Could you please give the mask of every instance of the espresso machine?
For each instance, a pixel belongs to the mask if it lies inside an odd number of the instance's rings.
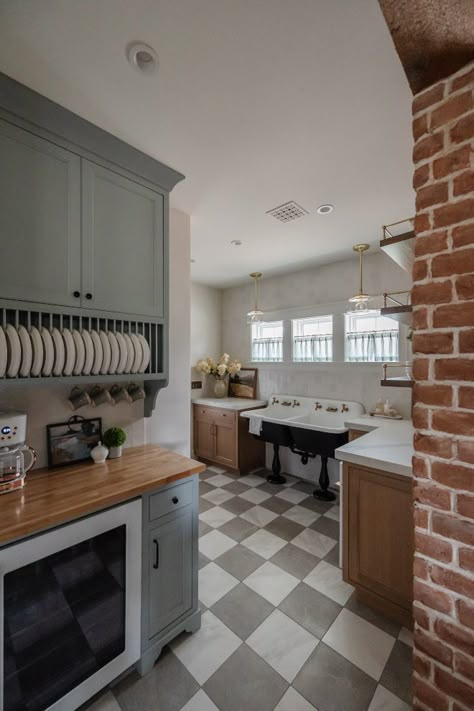
[[[25,484],[27,472],[34,466],[37,456],[34,449],[26,445],[25,441],[26,435],[26,414],[10,411],[2,411],[0,415],[0,494],[7,493],[22,488]]]

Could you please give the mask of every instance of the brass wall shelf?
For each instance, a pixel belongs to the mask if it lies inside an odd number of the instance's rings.
[[[388,387],[413,387],[414,381],[411,376],[411,370],[412,364],[408,362],[404,363],[383,363],[383,377],[381,381],[381,386]],[[399,374],[397,375],[389,376],[389,369],[403,369],[405,371],[403,375]]]
[[[384,305],[381,311],[381,315],[389,317],[402,323],[408,326],[412,326],[412,305],[409,303],[411,292],[407,291],[398,291],[400,292],[383,293]]]
[[[406,271],[411,274],[414,260],[414,247],[415,235],[412,224],[414,218],[406,218],[406,219],[387,225],[382,226],[382,239],[379,244],[382,250],[400,266]],[[408,228],[398,234],[394,233],[404,225]]]

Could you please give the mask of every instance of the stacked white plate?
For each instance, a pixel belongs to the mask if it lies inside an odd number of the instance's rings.
[[[150,362],[150,346],[143,335],[98,330],[91,331],[63,328],[61,332],[58,328],[32,327],[28,330],[23,324],[16,327],[8,323],[5,327],[0,326],[0,378],[63,376],[136,374],[145,372]]]

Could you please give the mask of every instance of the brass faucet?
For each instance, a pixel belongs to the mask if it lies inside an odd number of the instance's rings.
[[[318,402],[316,402],[315,405],[315,409],[316,411],[320,409],[322,409],[322,405]]]
[[[295,399],[293,401],[292,407],[299,406],[300,406],[300,402]]]
[[[288,401],[284,401],[280,404],[283,406],[291,406],[292,404],[292,403]]]
[[[274,397],[273,398],[271,403],[272,405],[274,404],[278,404],[279,402],[279,400]]]
[[[349,411],[349,407],[345,404],[343,404],[341,408],[342,413],[343,412],[347,412]]]
[[[338,410],[338,408],[336,407],[328,406],[326,409],[327,412],[337,412]]]

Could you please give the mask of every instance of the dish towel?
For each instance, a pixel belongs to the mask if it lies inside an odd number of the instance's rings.
[[[249,433],[257,436],[261,434],[262,426],[262,417],[255,415],[251,415],[249,419]]]

